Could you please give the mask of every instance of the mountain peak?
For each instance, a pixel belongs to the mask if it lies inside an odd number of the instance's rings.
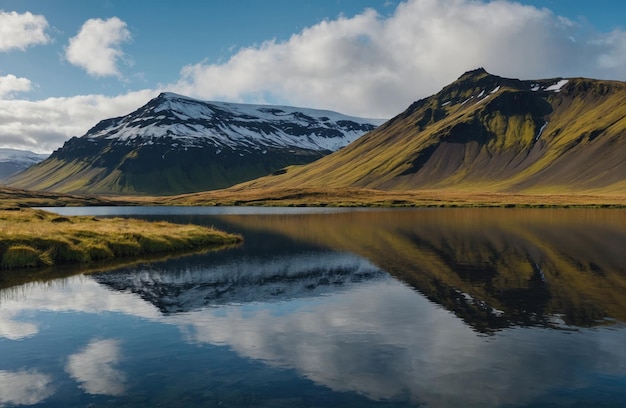
[[[176,99],[192,99],[183,95],[172,92],[166,91],[167,92],[162,92],[154,99],[163,99],[167,100]]]
[[[199,147],[209,143],[221,149],[225,147],[234,148],[238,145],[248,151],[251,145],[256,145],[256,150],[269,147],[274,148],[307,149],[330,152],[339,149],[366,132],[373,129],[383,121],[353,117],[330,111],[282,106],[203,101],[171,92],[163,92],[143,106],[126,116],[104,120],[88,131],[84,137],[94,139],[105,139],[134,144],[140,140],[175,139],[187,147]]]
[[[479,79],[483,77],[491,75],[483,68],[481,67],[476,69],[468,71],[461,75],[458,79],[458,80]]]

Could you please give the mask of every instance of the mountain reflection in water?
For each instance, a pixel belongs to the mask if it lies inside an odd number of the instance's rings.
[[[390,274],[406,282],[433,301],[452,311],[477,330],[486,331],[514,325],[538,325],[555,328],[561,325],[592,326],[605,324],[614,319],[626,322],[626,231],[626,210],[544,209],[434,209],[432,210],[382,211],[308,215],[304,217],[267,216],[261,217],[230,216],[226,220],[237,227],[276,232],[302,242],[359,254]]]
[[[234,259],[224,263],[218,261],[209,268],[202,264],[188,265],[184,268],[164,264],[159,266],[150,265],[131,269],[125,272],[94,274],[94,280],[120,291],[132,291],[153,304],[163,313],[188,312],[210,306],[247,303],[252,302],[287,301],[303,297],[319,296],[328,293],[344,290],[364,281],[384,278],[386,274],[362,258],[350,254],[332,253],[314,253],[312,254],[297,254],[290,256],[277,256],[270,259],[263,259],[246,257]]]
[[[590,405],[619,406],[626,398],[626,254],[626,210],[605,210],[425,209],[355,211],[319,214],[263,215],[176,215],[153,217],[178,222],[196,222],[244,234],[244,245],[226,250],[116,268],[110,271],[24,284],[0,290],[0,406],[32,405],[167,406],[307,407],[311,406],[410,407]]]

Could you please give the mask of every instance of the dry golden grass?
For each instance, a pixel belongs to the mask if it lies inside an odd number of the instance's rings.
[[[550,194],[490,193],[436,190],[389,191],[355,188],[294,188],[290,189],[276,188],[235,188],[167,197],[124,197],[137,204],[178,205],[215,205],[228,206],[232,205],[283,206],[332,206],[347,207],[356,206],[379,207],[578,207],[626,207],[626,195],[578,194]]]
[[[0,210],[0,269],[11,269],[27,267],[38,267],[72,263],[85,264],[97,261],[140,256],[157,253],[164,253],[233,244],[242,241],[240,236],[228,234],[214,229],[195,225],[181,225],[164,222],[151,222],[132,219],[112,218],[99,219],[94,217],[66,217],[39,210],[22,209],[12,211]]]
[[[193,205],[244,206],[325,206],[348,207],[530,207],[562,207],[573,206],[596,207],[626,207],[626,192],[622,194],[549,192],[525,193],[511,193],[452,190],[424,190],[392,191],[352,187],[340,188],[256,188],[245,185],[232,188],[172,196],[85,196],[21,190],[0,187],[0,209],[17,209],[27,207],[112,205]]]

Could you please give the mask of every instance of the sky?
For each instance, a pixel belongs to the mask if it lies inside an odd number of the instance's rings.
[[[216,0],[208,1],[132,0],[0,0],[0,146],[50,154],[72,136],[80,136],[102,119],[128,114],[165,90],[204,100],[285,105],[334,110],[345,114],[373,118],[390,118],[400,113],[414,101],[432,95],[467,71],[481,66],[493,74],[510,78],[534,79],[578,76],[626,81],[626,3],[622,0],[496,0]]]

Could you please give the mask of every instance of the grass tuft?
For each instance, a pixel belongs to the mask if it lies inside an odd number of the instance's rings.
[[[31,246],[23,245],[12,245],[3,253],[1,265],[3,269],[15,269],[20,268],[35,267],[42,264],[40,252]]]

